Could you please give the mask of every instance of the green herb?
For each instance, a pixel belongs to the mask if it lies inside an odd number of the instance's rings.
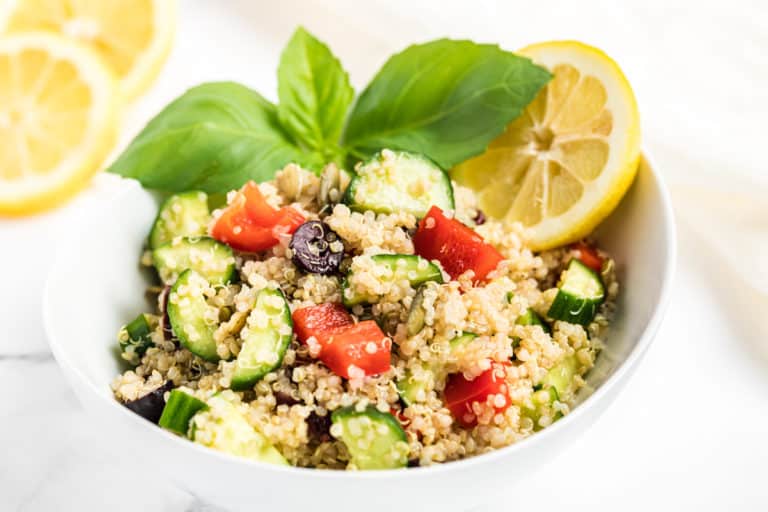
[[[444,39],[420,45],[412,46],[390,58],[361,95],[352,112],[344,136],[344,142],[356,156],[368,156],[383,148],[394,148],[424,154],[446,169],[482,152],[492,140],[502,133],[509,122],[517,118],[551,76],[546,70],[533,64],[530,60],[502,50],[496,46]]]
[[[294,138],[310,148],[319,151],[329,160],[333,160],[341,153],[338,144],[349,107],[354,97],[354,91],[349,82],[349,78],[338,59],[332,54],[328,47],[303,29],[299,28],[288,43],[282,54],[278,70],[278,116],[281,123]]]
[[[136,179],[146,188],[175,192],[195,189],[210,192],[222,192],[238,188],[250,178],[260,182],[271,179],[276,171],[289,162],[319,165],[320,156],[303,151],[292,141],[279,124],[275,106],[251,89],[236,83],[219,82],[204,84],[191,89],[170,104],[153,119],[132,142],[108,170],[119,175]]]
[[[347,74],[327,46],[299,27],[283,51],[278,70],[278,96],[280,101],[277,107],[247,87],[231,82],[207,83],[189,90],[159,113],[107,170],[140,181],[144,187],[171,193],[194,189],[220,194],[239,187],[250,179],[260,182],[269,180],[287,163],[294,162],[318,172],[327,160],[343,163],[346,155],[364,159],[385,147],[424,154],[446,169],[479,153],[515,119],[552,75],[529,60],[493,46],[445,39],[410,47],[388,60],[348,113],[354,94]]]

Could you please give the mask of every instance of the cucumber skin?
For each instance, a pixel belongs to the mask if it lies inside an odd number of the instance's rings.
[[[124,327],[129,339],[126,341],[119,341],[119,345],[124,359],[128,360],[125,354],[130,347],[134,347],[133,353],[134,357],[128,362],[135,366],[139,364],[140,360],[149,348],[156,346],[151,338],[152,330],[146,314],[142,313]]]
[[[368,210],[383,214],[396,213],[402,209],[400,208],[393,209],[390,207],[376,208],[362,207],[354,200],[358,185],[368,177],[355,172],[341,199],[341,203],[345,204],[353,210],[363,212]],[[453,186],[449,174],[442,169],[433,161],[425,156],[420,154],[401,151],[395,151],[396,155],[420,160],[442,172],[444,184],[446,184],[447,200],[445,204],[437,204],[442,210],[455,210],[455,202]],[[362,163],[362,167],[381,160],[382,156],[381,152],[378,152],[370,158]],[[420,215],[415,215],[422,218],[433,204],[428,204]]]
[[[172,284],[171,276],[176,272],[185,270],[185,268],[173,268],[167,267],[164,262],[166,253],[179,252],[185,249],[192,250],[196,244],[201,244],[200,248],[206,246],[210,246],[210,250],[218,251],[222,251],[224,254],[216,254],[216,257],[230,258],[231,262],[221,274],[212,276],[203,269],[195,269],[201,275],[216,284],[227,284],[235,279],[236,273],[236,269],[234,255],[230,247],[210,237],[203,236],[201,237],[184,237],[179,241],[167,243],[156,248],[152,253],[153,263],[161,280],[167,284]]]
[[[193,205],[189,206],[197,208],[201,206],[205,209],[205,217],[210,218],[210,212],[208,208],[208,198],[204,191],[186,191],[169,197],[163,202],[154,221],[148,237],[148,242],[150,249],[154,249],[170,241],[174,238],[180,236],[203,236],[206,232],[206,223],[201,223],[202,229],[195,232],[178,232],[174,233],[170,236],[162,231],[167,229],[165,225],[165,221],[162,217],[163,212],[170,208],[177,202],[181,201],[183,209],[186,202],[193,201]],[[196,216],[201,212],[195,211]]]
[[[237,391],[249,390],[253,385],[270,372],[281,366],[285,353],[293,338],[293,333],[285,335],[280,335],[280,340],[278,348],[279,354],[278,361],[273,365],[257,369],[241,370],[237,365],[231,380],[230,386],[232,390]],[[293,324],[290,307],[282,291],[278,289],[273,289],[267,288],[258,293],[275,292],[282,298],[284,305],[282,316],[285,324],[292,330]],[[258,307],[258,296],[256,302],[256,307]],[[249,341],[245,340],[243,345]]]
[[[187,436],[189,429],[189,423],[194,415],[201,410],[205,410],[208,407],[206,403],[178,389],[172,390],[164,408],[158,424],[161,427],[180,435]]]
[[[203,347],[199,346],[198,342],[192,342],[188,339],[183,327],[187,320],[182,318],[178,306],[169,300],[167,308],[170,321],[173,332],[179,340],[182,345],[196,355],[209,362],[218,362],[220,359],[217,352],[215,343],[210,332],[210,343]],[[185,284],[195,270],[187,269],[178,278],[171,289],[171,293],[176,293],[178,286]]]
[[[565,281],[560,284],[558,292],[546,315],[553,319],[586,326],[591,323],[605,298],[605,292],[602,281],[596,272],[586,266],[577,259],[572,259],[565,273]],[[597,284],[600,291],[599,296],[589,298],[581,297],[572,292],[565,290],[568,285],[568,274],[576,271],[586,275]]]
[[[389,266],[394,272],[398,270],[397,262],[401,259],[406,259],[409,263],[418,265],[419,261],[424,260],[420,256],[408,254],[378,254],[371,257],[374,262],[378,264]],[[412,286],[418,286],[430,281],[440,284],[444,282],[440,269],[432,262],[425,260],[427,263],[427,268],[423,270],[414,269],[420,274],[416,278],[408,280]],[[368,297],[362,296],[355,296],[348,299],[346,291],[349,287],[349,278],[352,274],[352,271],[342,280],[342,303],[348,308],[369,302]],[[404,270],[408,271],[407,264]]]
[[[344,422],[345,420],[356,417],[365,416],[369,417],[372,422],[386,425],[392,437],[392,443],[400,442],[407,443],[407,437],[400,423],[392,414],[382,412],[373,406],[369,405],[362,412],[357,410],[355,406],[350,406],[337,409],[332,413],[331,417],[332,423]],[[350,452],[353,462],[356,458],[355,453],[356,449],[350,449],[346,439],[341,438]],[[389,469],[393,469],[405,467],[407,463],[407,459],[400,464],[389,467]],[[377,467],[378,468],[359,468],[362,469],[385,469]]]

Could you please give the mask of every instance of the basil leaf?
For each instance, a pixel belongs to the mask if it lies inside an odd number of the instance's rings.
[[[322,152],[331,160],[338,152],[338,143],[347,113],[354,96],[354,91],[350,84],[348,75],[337,58],[332,53],[327,46],[318,40],[300,26],[295,32],[283,51],[278,69],[278,117],[284,128],[297,140],[309,147]]]
[[[212,193],[225,192],[237,188],[250,179],[260,182],[272,179],[276,171],[291,162],[314,166],[322,165],[322,157],[303,152],[290,138],[279,124],[275,106],[251,89],[233,82],[205,83],[189,90],[166,107],[150,122],[109,168],[109,172],[136,179],[146,188],[174,192],[196,189]]]
[[[502,50],[496,46],[463,41],[443,39],[412,46],[390,58],[363,92],[354,107],[342,138],[354,156],[365,157],[383,148],[400,149],[424,154],[444,168],[449,168],[484,151],[489,143],[504,131],[506,125],[517,117],[551,77],[550,73],[527,59]]]

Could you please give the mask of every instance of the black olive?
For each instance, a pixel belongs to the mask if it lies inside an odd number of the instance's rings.
[[[306,419],[308,429],[309,439],[317,443],[326,442],[331,440],[330,430],[332,421],[329,413],[323,416],[321,416],[313,411]]]
[[[164,396],[165,392],[172,390],[174,386],[172,381],[168,380],[160,387],[133,401],[124,403],[124,406],[153,423],[157,424],[165,406],[165,400]]]
[[[291,406],[296,405],[302,403],[301,401],[296,399],[289,393],[281,391],[274,392],[276,403],[276,405],[286,405]]]
[[[344,246],[339,236],[326,224],[320,221],[308,221],[300,226],[294,233],[289,246],[293,253],[292,260],[298,267],[308,272],[325,275],[332,274],[338,271],[344,255]]]
[[[486,217],[482,210],[478,209],[476,215],[473,220],[476,225],[481,225],[485,223],[486,221]]]

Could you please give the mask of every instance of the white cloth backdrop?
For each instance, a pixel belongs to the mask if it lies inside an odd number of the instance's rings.
[[[564,503],[594,510],[700,509],[766,510],[765,462],[768,458],[768,299],[768,172],[764,169],[768,106],[768,1],[527,1],[305,0],[209,2],[204,0],[181,0],[179,34],[173,54],[153,90],[125,116],[124,144],[158,109],[189,86],[205,80],[235,78],[274,98],[278,51],[298,23],[328,42],[350,71],[354,84],[360,89],[388,55],[412,42],[446,36],[496,42],[509,49],[547,39],[580,39],[603,48],[618,60],[635,88],[643,119],[644,143],[672,190],[679,222],[680,252],[672,305],[657,340],[625,393],[588,433],[550,465],[522,482],[510,482],[510,500],[499,509],[562,510]],[[66,235],[67,225],[109,199],[120,184],[106,174],[72,204],[56,212],[31,219],[0,222],[0,438],[0,509],[33,511],[62,510],[214,510],[209,506],[163,484],[162,475],[138,476],[142,461],[129,454],[115,460],[98,448],[114,440],[91,423],[69,391],[47,349],[40,322],[40,296],[45,273],[57,243],[78,244]]]

